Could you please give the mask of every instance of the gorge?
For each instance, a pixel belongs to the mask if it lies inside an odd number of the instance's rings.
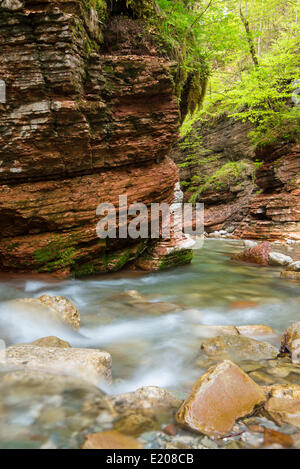
[[[299,0],[112,0],[0,0],[0,449],[62,449],[109,450],[100,454],[100,462],[142,465],[148,456],[139,450],[151,450],[152,463],[198,463],[196,449],[300,449],[300,142],[300,106],[296,98],[299,67]],[[159,222],[158,237],[149,230],[140,236],[131,236],[129,227],[146,206],[146,226],[150,227],[152,207],[165,207],[173,226],[168,236]],[[189,234],[175,235],[182,204],[204,204],[204,226],[199,237]],[[100,237],[99,224],[111,207],[116,208],[116,237]],[[142,222],[134,221],[135,233],[142,232]],[[131,450],[128,458],[117,450]]]

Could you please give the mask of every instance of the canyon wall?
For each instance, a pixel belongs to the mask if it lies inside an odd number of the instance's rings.
[[[97,237],[96,226],[99,219],[96,214],[97,205],[106,202],[117,205],[119,195],[128,195],[128,204],[139,202],[149,205],[153,202],[173,202],[174,187],[178,179],[178,169],[168,155],[178,135],[179,117],[178,103],[174,95],[172,74],[175,64],[161,57],[152,37],[138,21],[109,13],[104,2],[98,2],[98,11],[90,7],[91,2],[84,0],[0,0],[0,78],[6,82],[7,100],[0,108],[0,270],[52,272],[57,271],[79,275],[118,270],[148,250],[148,240],[102,240]],[[173,263],[182,263],[177,253]]]
[[[261,240],[300,239],[300,144],[296,142],[278,141],[271,146],[262,148],[254,148],[249,137],[252,125],[234,120],[225,116],[221,116],[216,120],[195,123],[195,135],[199,142],[197,150],[198,155],[192,164],[181,168],[181,182],[189,183],[193,175],[198,173],[203,176],[202,189],[196,200],[205,204],[205,228],[208,233],[218,230],[225,229],[238,238],[251,238]],[[177,146],[171,155],[178,164],[183,164],[192,150],[188,147]],[[193,193],[188,187],[184,198],[189,199]]]

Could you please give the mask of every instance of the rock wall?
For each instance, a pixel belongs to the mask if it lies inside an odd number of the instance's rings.
[[[201,136],[201,164],[195,164],[181,169],[181,181],[188,181],[198,171],[207,176],[211,175],[228,162],[241,161],[245,162],[245,171],[239,175],[239,180],[233,184],[229,183],[205,190],[198,196],[198,201],[205,203],[205,227],[208,232],[224,229],[234,232],[234,237],[260,239],[258,240],[300,239],[300,144],[296,142],[278,142],[272,146],[258,149],[254,148],[248,135],[251,129],[250,125],[239,122],[223,116],[216,121],[196,124],[196,135]],[[178,146],[172,156],[177,163],[184,163],[189,150],[182,151]],[[209,163],[209,158],[212,154],[217,156],[215,163]],[[186,199],[192,194],[187,191]]]
[[[205,203],[205,228],[208,233],[225,228],[231,231],[236,227],[247,212],[247,206],[255,189],[253,177],[253,169],[254,152],[247,135],[252,128],[248,125],[223,116],[211,122],[196,123],[195,139],[192,139],[192,147],[176,145],[172,152],[172,158],[180,166],[192,152],[196,155],[193,163],[180,169],[180,178],[182,182],[190,182],[193,176],[198,173],[207,181],[228,163],[243,161],[246,167],[239,176],[238,181],[225,180],[221,182],[217,180],[201,192],[196,201]],[[185,192],[185,200],[188,201],[193,193],[189,187]]]
[[[147,249],[147,240],[100,240],[96,233],[96,207],[105,201],[117,204],[119,195],[127,194],[129,203],[172,202],[175,184],[178,180],[178,168],[168,156],[171,147],[177,139],[179,116],[178,104],[173,92],[173,64],[160,57],[152,37],[138,21],[124,17],[112,16],[104,8],[98,11],[88,6],[90,2],[83,0],[1,0],[0,5],[0,78],[6,81],[8,102],[0,105],[0,270],[53,272],[57,271],[74,272],[79,275],[119,269]]]

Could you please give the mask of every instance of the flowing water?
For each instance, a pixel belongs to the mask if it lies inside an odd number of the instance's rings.
[[[207,240],[201,250],[195,252],[195,258],[191,265],[160,273],[139,274],[131,272],[124,272],[113,275],[95,277],[82,280],[59,280],[42,278],[6,276],[0,280],[0,337],[9,344],[31,342],[41,337],[53,335],[65,340],[75,347],[99,348],[112,353],[114,386],[104,391],[114,393],[132,391],[144,385],[155,385],[173,390],[187,391],[192,383],[203,373],[195,364],[200,345],[196,324],[213,325],[231,325],[264,324],[271,326],[280,333],[292,322],[300,319],[300,287],[295,283],[280,279],[280,268],[262,267],[238,264],[230,261],[230,254],[241,250],[243,245],[240,241]],[[37,318],[28,311],[17,310],[6,301],[19,298],[41,296],[42,294],[59,295],[69,298],[81,313],[81,329],[77,332],[72,332],[64,326]],[[15,398],[11,387],[2,415],[0,401],[0,442],[24,439],[23,432],[33,424],[37,403],[33,410],[30,405],[30,394],[21,406],[20,401],[25,392],[19,390]],[[73,419],[78,414],[77,401],[70,395],[65,405],[59,404],[55,408],[66,408]],[[59,445],[68,447],[73,445],[66,442],[62,436]],[[30,447],[35,447],[34,438],[25,439]],[[20,433],[13,432],[13,428],[23,429]],[[7,440],[8,428],[12,436]],[[42,443],[37,437],[37,448]],[[44,429],[47,435],[47,426],[39,425]]]

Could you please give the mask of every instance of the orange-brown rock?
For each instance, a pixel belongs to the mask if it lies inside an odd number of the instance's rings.
[[[123,17],[110,16],[104,12],[99,22],[98,13],[80,0],[32,0],[20,3],[18,10],[0,7],[0,74],[7,86],[7,102],[1,106],[0,121],[0,269],[5,270],[54,272],[59,271],[81,275],[118,270],[139,256],[147,246],[146,240],[119,239],[104,241],[97,238],[96,225],[100,218],[96,214],[97,206],[102,203],[118,204],[118,195],[128,195],[128,204],[140,201],[148,206],[153,202],[173,202],[174,187],[178,179],[178,168],[168,156],[171,147],[177,138],[179,123],[179,107],[174,94],[172,77],[175,64],[161,57],[152,35],[137,21]],[[137,46],[139,34],[143,38]]]
[[[300,386],[296,385],[276,385],[265,388],[269,398],[264,406],[264,409],[268,417],[273,419],[278,425],[290,424],[300,429]]]
[[[225,361],[214,367],[210,368],[199,380],[194,386],[190,394],[177,413],[177,422],[191,429],[207,435],[211,437],[221,437],[229,434],[236,420],[252,413],[255,407],[261,404],[265,401],[265,395],[262,389],[236,365],[229,361]]]
[[[292,438],[290,435],[270,429],[266,428],[264,428],[264,446],[268,447],[274,445],[279,445],[285,448],[289,448],[293,446],[294,443]]]
[[[132,437],[126,436],[116,431],[106,431],[101,433],[91,434],[88,435],[82,449],[91,450],[117,449],[125,450],[130,449],[142,449],[142,446],[139,441]]]
[[[293,363],[300,364],[300,322],[296,322],[291,325],[284,333],[282,337],[281,344],[281,352],[283,353],[287,352],[291,355]]]
[[[251,248],[247,249],[240,253],[232,255],[232,259],[249,263],[257,264],[265,266],[269,265],[269,261],[270,245],[268,242],[263,242]]]

